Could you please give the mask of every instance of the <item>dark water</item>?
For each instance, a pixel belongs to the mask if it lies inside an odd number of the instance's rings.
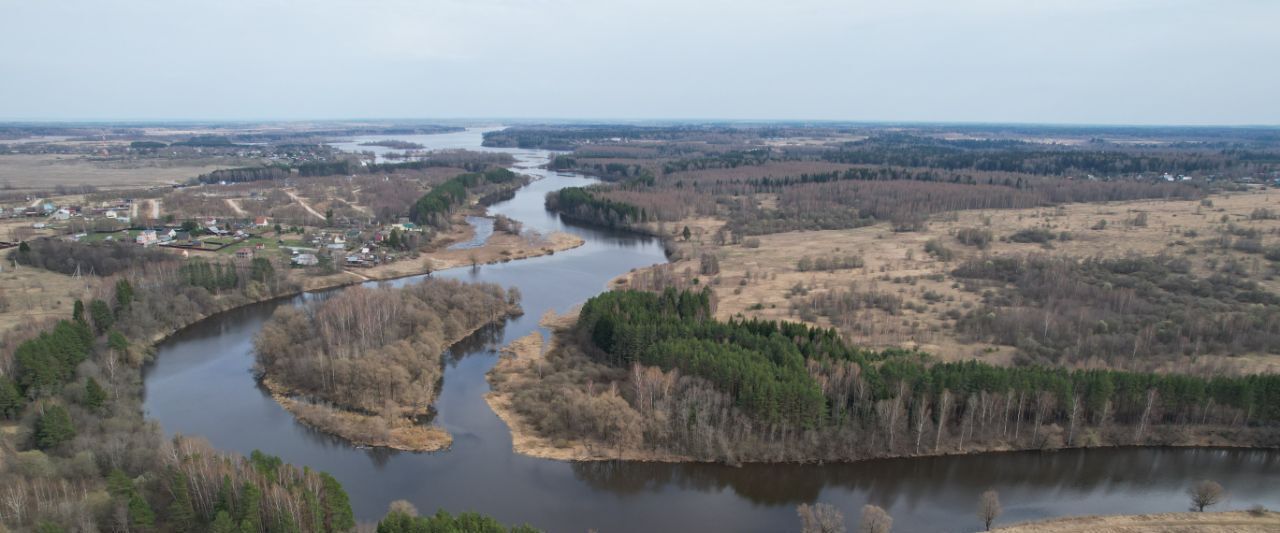
[[[631,269],[664,261],[660,245],[651,239],[566,225],[541,207],[546,191],[590,183],[590,179],[528,169],[546,160],[546,152],[512,150],[524,171],[544,177],[489,211],[507,215],[538,231],[567,230],[587,239],[584,247],[541,258],[439,272],[435,276],[499,283],[520,288],[526,315],[482,331],[454,347],[448,356],[436,421],[455,437],[451,450],[427,454],[358,449],[299,424],[256,386],[250,372],[252,338],[277,305],[292,305],[324,294],[312,294],[246,307],[202,321],[158,346],[158,359],[146,374],[146,412],[169,432],[203,436],[220,448],[247,453],[257,448],[293,463],[331,472],[346,486],[359,520],[377,520],[392,500],[408,499],[421,510],[480,511],[511,523],[527,523],[552,531],[797,531],[796,504],[820,500],[840,507],[853,524],[862,505],[875,502],[895,516],[895,531],[971,531],[980,528],[974,513],[979,493],[991,487],[1000,491],[1007,522],[1071,514],[1105,514],[1180,511],[1186,508],[1185,488],[1196,479],[1215,479],[1233,493],[1223,508],[1280,507],[1280,453],[1266,451],[1163,449],[1131,449],[999,454],[938,458],[887,460],[835,465],[754,465],[740,468],[706,464],[570,463],[528,458],[512,454],[509,430],[486,406],[484,374],[496,360],[495,348],[537,329],[537,321],[548,308],[563,312],[604,289],[607,280]],[[478,146],[478,133],[447,134],[436,146]],[[418,277],[392,283],[414,283]]]

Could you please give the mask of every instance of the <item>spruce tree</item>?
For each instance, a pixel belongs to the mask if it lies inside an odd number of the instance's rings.
[[[322,505],[324,512],[325,530],[331,532],[347,531],[353,528],[355,524],[353,515],[347,495],[339,482],[329,474],[321,472],[320,476],[322,481]]]
[[[209,528],[210,533],[236,533],[238,530],[229,513],[224,510],[219,510]]]
[[[116,468],[107,475],[107,487],[108,493],[114,497],[123,498],[131,495],[134,491],[133,481],[120,469]]]
[[[256,485],[250,482],[245,482],[242,486],[238,517],[239,528],[242,533],[257,533],[262,531],[261,515],[262,493]]]
[[[89,312],[92,319],[96,335],[103,335],[111,327],[114,322],[114,315],[109,306],[102,300],[95,299],[90,303]]]
[[[172,474],[172,489],[173,499],[168,508],[168,522],[176,533],[186,533],[199,529],[196,516],[189,492],[187,476],[180,471],[174,470]]]
[[[129,520],[134,529],[141,531],[147,531],[154,527],[155,523],[155,515],[150,506],[142,496],[135,491],[130,497],[128,504],[128,514]]]
[[[134,296],[134,291],[129,281],[125,279],[119,279],[115,285],[116,307],[117,313],[122,310],[127,309],[132,303]]]
[[[55,448],[64,443],[71,440],[76,434],[74,426],[66,409],[59,405],[51,405],[44,408],[44,412],[36,422],[36,443],[38,448],[45,450]]]
[[[0,376],[0,419],[11,419],[17,416],[23,405],[23,398],[16,384],[6,376]]]
[[[84,399],[84,405],[91,410],[98,411],[104,406],[107,397],[105,391],[93,377],[89,377],[86,381]]]

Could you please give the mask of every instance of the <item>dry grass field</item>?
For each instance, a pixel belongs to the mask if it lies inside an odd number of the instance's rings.
[[[22,325],[35,323],[47,319],[69,318],[72,312],[73,302],[77,299],[89,299],[92,289],[86,285],[91,278],[86,277],[79,280],[69,276],[41,269],[19,266],[15,268],[12,262],[4,259],[0,279],[0,336]],[[0,253],[7,255],[8,249]]]
[[[73,186],[90,185],[102,188],[121,188],[178,183],[214,170],[253,164],[257,161],[226,158],[158,160],[99,161],[76,155],[35,155],[15,154],[0,156],[0,186],[23,190],[46,190],[61,185]]]
[[[806,320],[824,326],[837,326],[855,343],[879,347],[899,346],[920,348],[946,360],[979,359],[994,363],[1009,363],[1014,352],[1013,347],[968,342],[956,335],[954,315],[981,303],[981,295],[961,290],[950,272],[963,260],[976,257],[1033,254],[1063,255],[1073,257],[1121,257],[1133,253],[1145,255],[1166,254],[1189,258],[1193,273],[1203,276],[1230,259],[1243,263],[1250,277],[1270,291],[1280,293],[1280,278],[1272,277],[1269,262],[1260,255],[1224,249],[1214,243],[1230,224],[1259,231],[1263,245],[1280,244],[1280,219],[1250,219],[1256,210],[1267,209],[1280,214],[1280,190],[1260,190],[1212,196],[1208,201],[1142,201],[1099,204],[1072,204],[1060,207],[1017,210],[964,211],[935,216],[922,232],[893,232],[886,222],[858,229],[780,233],[744,239],[744,245],[715,246],[710,240],[720,222],[710,219],[694,219],[665,227],[673,233],[688,224],[694,238],[682,244],[688,258],[671,266],[686,282],[710,283],[716,292],[720,319],[738,315],[771,319],[802,320],[791,304],[794,298],[835,290],[890,294],[900,297],[905,304],[894,314],[877,309],[863,309],[840,325],[822,317]],[[1280,356],[1269,354],[1238,354],[1226,363],[1230,371],[1280,371]],[[805,258],[858,256],[863,264],[858,268],[801,272],[797,262]],[[957,241],[956,232],[970,227],[992,232],[993,241],[984,250]],[[1003,239],[1023,229],[1042,228],[1056,235],[1048,244],[1010,242]],[[716,254],[721,270],[716,276],[699,275],[699,254]],[[935,239],[954,254],[947,262],[926,253],[924,244]],[[1057,237],[1064,232],[1070,235],[1066,241]],[[1144,215],[1145,225],[1135,224]]]
[[[1033,522],[998,528],[991,530],[1003,533],[1195,533],[1256,533],[1280,531],[1280,514],[1272,512],[1210,512],[1206,513],[1176,513],[1145,515],[1101,516],[1074,517]]]

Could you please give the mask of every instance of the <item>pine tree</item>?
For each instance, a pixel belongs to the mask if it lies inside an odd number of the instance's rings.
[[[245,482],[241,489],[241,498],[238,516],[239,530],[243,533],[258,533],[262,531],[261,515],[262,493],[256,485],[250,482]]]
[[[229,513],[224,510],[219,510],[209,528],[210,533],[236,533],[238,530]]]
[[[74,301],[73,310],[73,320],[79,323],[85,323],[85,307],[84,302],[78,299]]]
[[[7,419],[11,419],[17,416],[21,409],[24,403],[23,398],[16,384],[6,376],[0,376],[0,418]]]
[[[107,475],[107,487],[108,493],[114,497],[121,498],[129,496],[134,492],[133,482],[122,470],[115,468]]]
[[[339,532],[351,530],[355,525],[354,519],[348,497],[341,485],[337,480],[327,473],[321,472],[320,476],[322,481],[322,504],[324,512],[324,520],[325,530],[329,532]]]
[[[128,309],[132,302],[134,297],[134,291],[129,281],[125,279],[119,279],[115,286],[116,308],[117,313],[125,309]]]
[[[102,300],[95,299],[90,303],[89,312],[92,319],[96,335],[103,335],[111,326],[114,322],[114,315],[108,305]]]
[[[214,508],[215,512],[225,512],[231,515],[235,515],[236,508],[235,503],[235,496],[230,475],[224,475],[222,481]]]
[[[61,405],[49,405],[44,408],[44,412],[36,422],[36,439],[37,447],[44,450],[53,449],[75,437],[76,432],[69,414]]]
[[[112,330],[108,336],[108,347],[122,354],[128,350],[128,341],[126,337],[118,331]]]
[[[105,391],[93,377],[88,377],[86,381],[84,399],[84,405],[91,410],[97,411],[103,407],[107,397]]]
[[[137,492],[133,492],[130,497],[128,504],[128,516],[133,528],[142,531],[150,530],[155,524],[155,514],[145,499]]]
[[[172,491],[173,499],[168,508],[168,522],[176,533],[186,533],[198,529],[197,519],[189,492],[187,476],[181,472],[176,470],[171,473],[172,481]]]

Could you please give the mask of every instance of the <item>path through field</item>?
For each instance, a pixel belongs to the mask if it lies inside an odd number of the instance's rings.
[[[238,215],[243,217],[249,214],[243,209],[241,207],[235,199],[228,198],[224,200],[234,211]]]
[[[303,199],[291,190],[285,190],[286,194],[296,201],[305,209],[310,213],[320,219],[325,219],[326,217],[314,209]]]

